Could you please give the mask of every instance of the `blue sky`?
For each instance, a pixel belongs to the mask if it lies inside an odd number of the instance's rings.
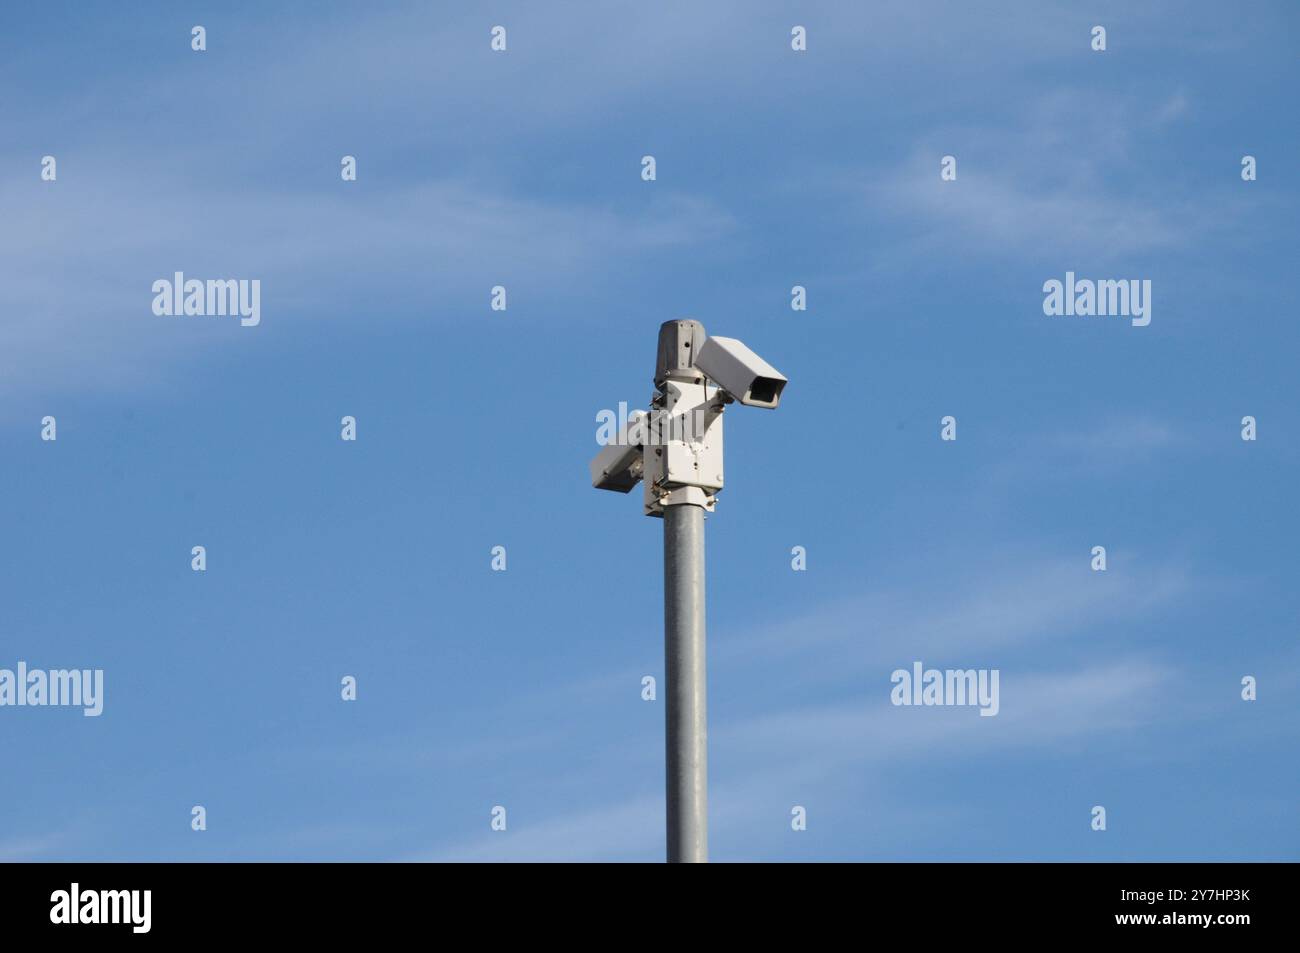
[[[779,412],[728,414],[728,484],[708,525],[712,857],[717,860],[1297,860],[1300,723],[1296,252],[1295,6],[1160,3],[862,4],[716,2],[635,4],[152,5],[128,11],[55,5],[7,8],[0,36],[0,269],[0,554],[0,666],[104,668],[105,711],[0,708],[0,860],[461,859],[657,860],[663,856],[662,702],[641,701],[641,676],[662,677],[661,528],[633,499],[591,490],[587,473],[599,409],[647,402],[658,323],[684,316],[746,341],[792,379]],[[174,273],[262,280],[262,324],[153,315],[151,282]],[[891,707],[889,673],[913,663],[1001,671],[1001,710]],[[1044,316],[1042,283],[1065,275],[1152,280],[1152,322]],[[508,52],[488,49],[492,25],[508,27]],[[340,181],[340,156],[357,156],[358,181]],[[808,52],[790,51],[792,25],[808,27]],[[1107,546],[1108,572],[1089,570],[1092,546]],[[488,309],[494,284],[508,287],[508,311]],[[792,285],[808,287],[808,311],[789,309]],[[1089,50],[1092,25],[1108,28],[1106,53]],[[342,415],[357,417],[358,441],[339,440]],[[509,830],[488,829],[493,805],[508,808]],[[208,571],[190,571],[191,546],[207,547]],[[1258,678],[1258,701],[1239,699],[1241,676]],[[958,418],[958,441],[939,440],[942,416]],[[939,181],[944,154],[958,157],[957,181]],[[358,678],[358,701],[339,700],[344,674]],[[207,27],[207,52],[190,51],[192,25]],[[508,571],[489,570],[494,545],[507,546]],[[1259,440],[1240,440],[1242,416],[1257,417]],[[189,829],[194,804],[207,807],[208,831]],[[58,418],[58,441],[39,439],[43,416]],[[807,808],[808,830],[790,830],[791,806]],[[1090,830],[1092,806],[1106,806],[1108,830]],[[58,158],[57,182],[38,175],[45,154]],[[807,547],[808,571],[790,570],[794,545]],[[657,157],[657,181],[640,180],[644,154]],[[1257,156],[1258,181],[1240,179],[1245,154]]]

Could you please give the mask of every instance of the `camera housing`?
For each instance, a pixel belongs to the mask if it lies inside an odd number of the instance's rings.
[[[707,384],[702,378],[698,381],[684,380],[665,380],[649,420],[649,436],[643,451],[644,505],[646,515],[662,517],[665,506],[689,500],[713,512],[717,494],[724,485],[723,460],[723,404],[717,387]]]
[[[733,338],[709,336],[694,354],[694,367],[734,399],[744,405],[775,410],[788,379],[740,341]]]
[[[620,430],[616,441],[603,447],[589,464],[593,488],[629,493],[643,477],[643,453],[648,417],[647,412],[638,410],[629,415],[625,424]]]

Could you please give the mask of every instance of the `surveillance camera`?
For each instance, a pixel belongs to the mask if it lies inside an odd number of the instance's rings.
[[[745,405],[771,409],[777,407],[788,379],[736,338],[708,337],[694,355],[694,366],[736,400]]]
[[[616,441],[603,447],[589,464],[593,487],[625,493],[630,492],[643,477],[643,448],[645,440],[645,421],[648,415],[643,411],[634,411],[628,418]]]

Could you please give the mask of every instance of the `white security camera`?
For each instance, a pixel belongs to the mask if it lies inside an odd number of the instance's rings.
[[[603,447],[589,464],[593,487],[625,493],[630,492],[643,477],[643,456],[647,415],[645,411],[638,410],[630,414],[616,441]]]
[[[744,405],[772,409],[778,406],[787,378],[740,341],[733,338],[709,336],[694,354],[694,366],[730,396]]]
[[[737,339],[708,336],[702,324],[694,320],[680,319],[664,322],[660,328],[654,380],[656,389],[649,412],[636,411],[622,424],[615,441],[603,447],[589,465],[593,488],[629,493],[640,482],[645,482],[644,513],[661,517],[669,507],[691,503],[712,512],[724,483],[723,454],[723,411],[726,403],[737,401],[745,405],[770,409],[777,408],[788,379]]]

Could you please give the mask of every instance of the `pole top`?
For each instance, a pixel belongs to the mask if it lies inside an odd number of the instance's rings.
[[[654,382],[658,388],[667,380],[698,382],[704,380],[704,374],[694,366],[695,355],[704,344],[707,336],[703,324],[688,318],[663,322],[659,332],[657,357]]]

